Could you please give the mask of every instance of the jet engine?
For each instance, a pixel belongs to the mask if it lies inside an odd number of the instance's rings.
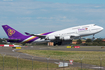
[[[70,36],[65,36],[60,39],[64,40],[70,40],[71,39]]]
[[[45,38],[48,40],[52,40],[56,39],[55,36],[50,36]]]

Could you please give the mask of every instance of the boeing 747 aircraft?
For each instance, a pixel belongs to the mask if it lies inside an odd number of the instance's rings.
[[[23,43],[30,43],[34,42],[37,43],[50,42],[54,42],[54,45],[61,45],[65,42],[66,44],[68,40],[69,41],[69,45],[71,41],[76,38],[85,36],[94,35],[97,33],[101,32],[103,29],[103,28],[94,24],[90,24],[88,25],[84,25],[80,26],[72,27],[65,29],[57,31],[50,32],[39,34],[32,34],[25,32],[26,35],[24,35],[14,29],[7,25],[2,25],[2,26],[9,38],[7,40],[8,42]]]

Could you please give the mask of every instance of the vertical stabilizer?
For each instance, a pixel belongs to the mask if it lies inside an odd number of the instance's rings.
[[[14,29],[7,25],[2,25],[3,28],[9,38],[20,38],[24,37],[24,35]]]

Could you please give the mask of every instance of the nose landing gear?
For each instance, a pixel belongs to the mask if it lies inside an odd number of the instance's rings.
[[[93,40],[94,42],[95,37],[93,36],[96,34],[93,34],[92,42]]]

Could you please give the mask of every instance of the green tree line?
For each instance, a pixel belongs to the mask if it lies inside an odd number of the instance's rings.
[[[105,46],[105,42],[101,39],[94,39],[96,40],[88,39],[87,38],[86,43],[82,44],[82,40],[80,39],[77,40],[77,45],[81,45],[90,46]]]

